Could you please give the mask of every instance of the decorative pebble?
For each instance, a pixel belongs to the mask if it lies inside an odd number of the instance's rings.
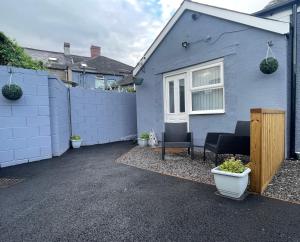
[[[137,146],[116,160],[116,162],[160,173],[166,175],[174,176],[202,183],[214,185],[213,175],[211,174],[211,170],[214,166],[213,162],[210,160],[203,161],[203,155],[200,151],[195,153],[195,159],[192,161],[186,152],[176,153],[177,154],[167,153],[164,162],[161,158],[160,149],[153,149],[148,147],[142,148]],[[269,197],[292,202],[300,203],[300,186],[298,185],[300,182],[300,161],[285,160],[281,167],[268,186],[263,195]]]

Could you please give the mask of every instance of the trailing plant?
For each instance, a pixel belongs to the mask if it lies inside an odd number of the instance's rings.
[[[140,138],[145,140],[149,140],[149,133],[145,132],[144,132],[142,134],[141,132]]]
[[[71,138],[72,141],[77,141],[81,140],[81,137],[78,135],[75,135],[71,136]]]
[[[0,65],[8,65],[27,69],[42,70],[46,69],[45,68],[42,62],[33,60],[30,56],[25,53],[24,49],[17,45],[16,41],[10,39],[2,32],[0,32]]]
[[[246,169],[245,165],[243,164],[241,160],[237,159],[236,160],[233,156],[232,158],[225,160],[219,167],[220,170],[222,171],[234,173],[243,173]]]

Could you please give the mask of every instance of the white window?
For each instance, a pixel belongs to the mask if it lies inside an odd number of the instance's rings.
[[[193,114],[223,113],[225,109],[224,106],[224,87],[223,66],[223,62],[219,62],[213,64],[205,65],[191,70],[190,76],[191,80],[190,79],[191,102],[190,113]]]
[[[188,115],[199,114],[210,114],[225,113],[224,82],[223,59],[219,59],[213,61],[164,74],[164,99],[165,121],[177,121],[185,119],[188,120]]]
[[[104,76],[96,76],[95,81],[95,88],[98,89],[103,89],[104,91],[105,87],[105,81]]]

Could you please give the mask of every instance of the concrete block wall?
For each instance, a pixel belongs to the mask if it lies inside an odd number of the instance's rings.
[[[72,129],[73,135],[80,135],[83,140],[83,145],[90,145],[106,143],[131,139],[136,136],[136,96],[132,93],[121,93],[109,91],[95,90],[89,90],[79,87],[75,88],[71,88],[71,103]]]
[[[51,130],[52,146],[52,150],[53,156],[59,156],[69,149],[70,143],[70,138],[71,132],[70,125],[69,100],[68,89],[63,83],[63,82],[58,79],[54,76],[49,76],[49,90],[50,112]]]
[[[9,71],[13,70],[12,82],[22,86],[23,94],[22,98],[16,101],[12,101],[5,99],[1,92],[0,97],[0,167],[4,167],[8,166],[50,158],[52,157],[50,120],[49,100],[48,81],[48,73],[44,71],[37,71],[18,68],[13,68],[6,66],[0,66],[0,86],[2,90],[3,85],[7,84],[10,76]]]

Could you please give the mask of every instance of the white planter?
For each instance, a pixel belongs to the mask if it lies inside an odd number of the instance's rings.
[[[83,140],[71,140],[72,144],[72,147],[75,148],[80,148],[82,141]]]
[[[138,141],[139,146],[144,147],[148,146],[148,140],[146,139],[141,139],[141,137]]]
[[[214,178],[216,186],[220,194],[221,194],[228,197],[236,198],[240,198],[244,193],[247,188],[249,179],[249,174],[251,170],[252,169],[248,168],[242,173],[233,173],[222,171],[217,167],[213,169],[210,171],[214,174]]]

